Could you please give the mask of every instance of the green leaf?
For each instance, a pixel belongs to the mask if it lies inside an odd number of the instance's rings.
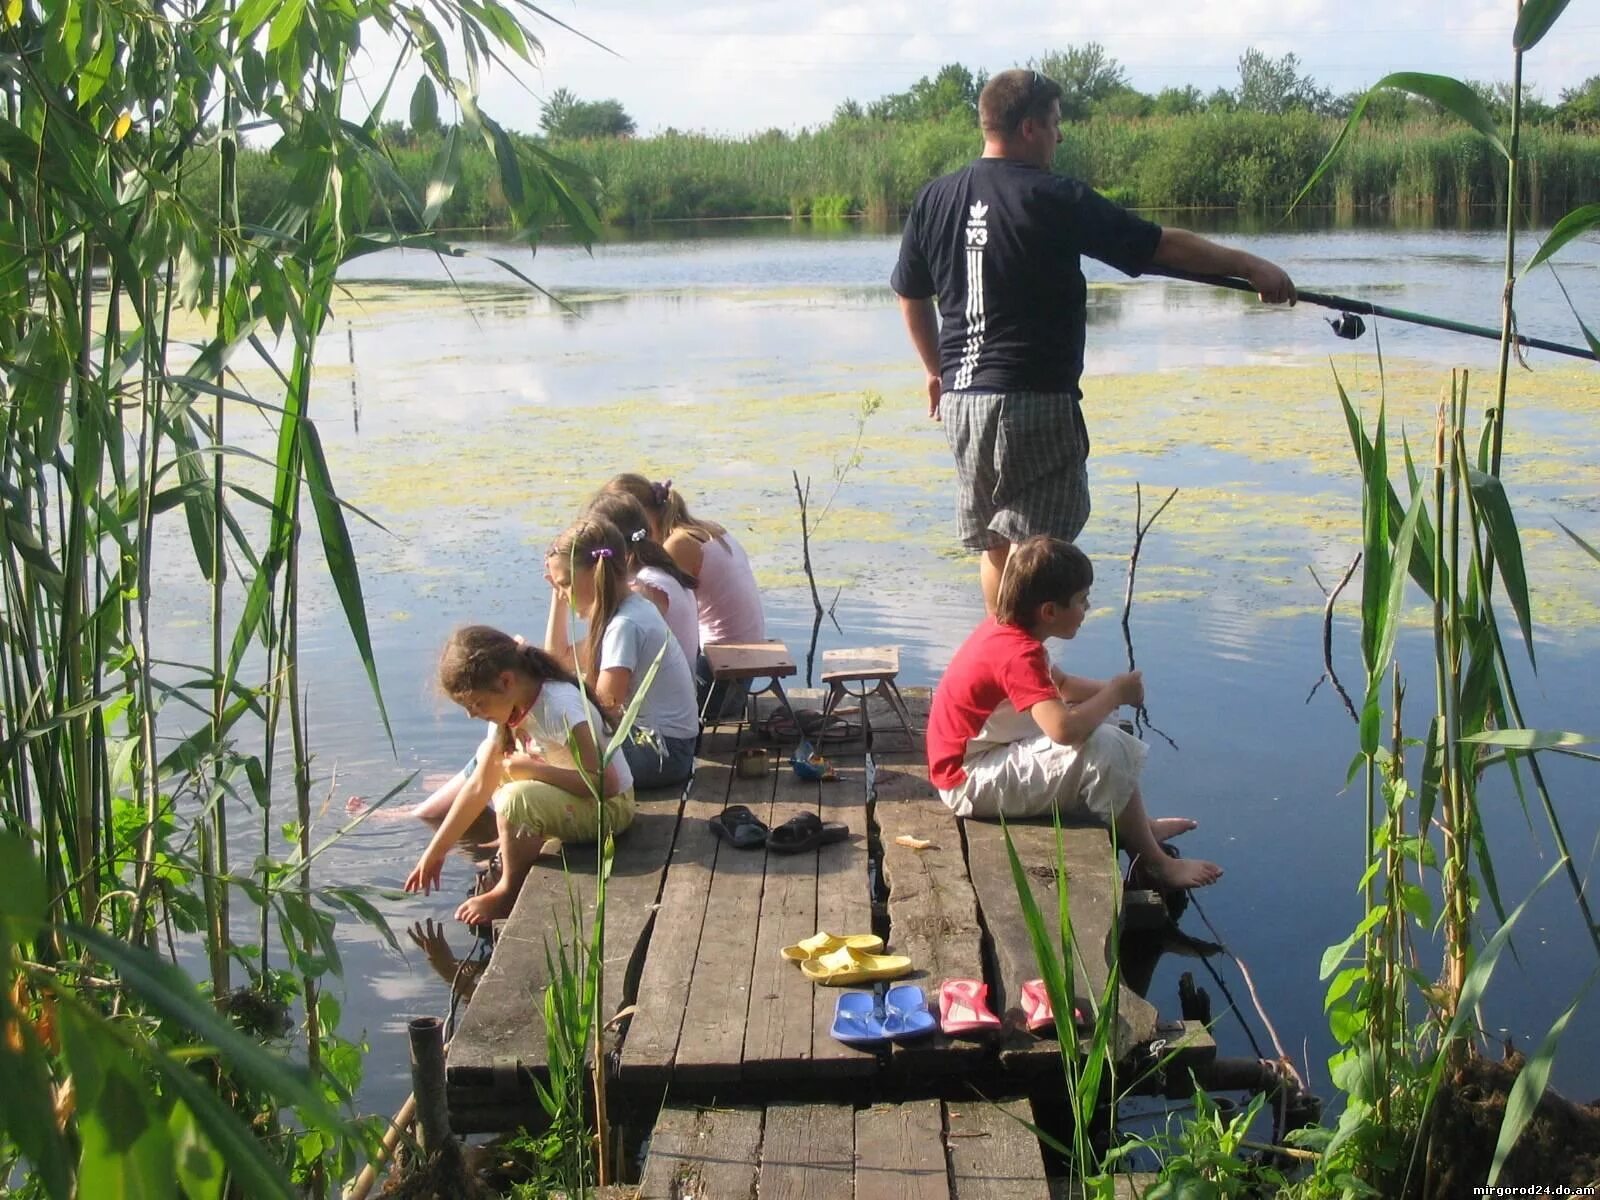
[[[73,924],[66,931],[96,957],[116,970],[126,985],[157,1013],[209,1043],[238,1074],[282,1103],[304,1109],[307,1117],[334,1126],[341,1122],[303,1069],[296,1067],[237,1030],[200,996],[192,980],[175,966],[141,948],[133,946],[93,928]]]
[[[425,72],[419,79],[412,95],[409,108],[410,125],[413,131],[431,131],[439,127],[439,110],[437,92],[432,79]]]
[[[1408,576],[1404,570],[1391,569],[1389,587],[1375,648],[1375,672],[1386,671],[1392,657],[1404,601],[1404,591]],[[1425,506],[1426,492],[1420,488],[1416,491],[1393,548],[1391,563],[1401,563],[1409,561],[1419,519]]]
[[[165,1055],[156,1055],[153,1062],[168,1087],[186,1103],[202,1133],[225,1163],[241,1193],[253,1200],[297,1200],[297,1194],[280,1167],[268,1157],[260,1141],[187,1066]],[[179,1178],[183,1179],[181,1163]]]
[[[1556,1020],[1532,1057],[1528,1059],[1516,1080],[1507,1099],[1504,1117],[1486,1183],[1491,1190],[1496,1184],[1512,1149],[1530,1121],[1545,1090],[1561,1037],[1568,1023],[1586,996],[1596,977],[1592,973],[1570,1005]]]
[[[1511,42],[1515,50],[1523,53],[1537,44],[1546,34],[1566,8],[1569,0],[1528,0],[1520,11]]]
[[[1596,740],[1592,737],[1570,732],[1544,731],[1529,729],[1508,729],[1483,732],[1461,737],[1463,742],[1501,746],[1521,750],[1539,750],[1586,744]]]
[[[81,1114],[78,1123],[81,1147],[78,1176],[79,1195],[107,1200],[171,1200],[174,1165],[172,1147],[165,1122],[153,1111],[147,1091],[128,1070],[127,1061],[112,1042],[104,1051],[109,1070],[95,1107]]]
[[[1431,101],[1456,114],[1481,133],[1509,160],[1511,155],[1502,140],[1491,116],[1479,96],[1463,83],[1450,77],[1414,72],[1399,72],[1383,77],[1362,96],[1322,160],[1289,206],[1290,213],[1306,198],[1337,158],[1350,134],[1359,124],[1368,103],[1379,90],[1387,88],[1402,90]]]
[[[306,479],[310,488],[326,562],[367,675],[386,733],[393,747],[393,734],[384,704],[366,616],[357,560],[327,466],[315,425],[309,420],[301,422],[301,443]]]
[[[268,39],[268,49],[269,53],[282,47],[292,38],[298,29],[306,8],[306,0],[285,0],[272,19]]]
[[[43,875],[30,843],[10,832],[0,831],[0,878],[6,882],[0,889],[0,918],[17,923],[28,931],[45,919],[48,899]]]
[[[1488,109],[1477,93],[1464,83],[1451,77],[1417,72],[1400,72],[1386,76],[1375,85],[1373,90],[1386,87],[1396,88],[1430,101],[1454,114],[1480,133],[1508,160],[1511,156]]]
[[[1559,520],[1558,518],[1555,523],[1581,548],[1595,561],[1600,562],[1600,551]]]
[[[1523,275],[1542,264],[1570,242],[1590,230],[1600,226],[1600,203],[1583,206],[1568,213],[1558,221],[1540,247],[1529,259],[1523,268]],[[1531,9],[1531,5],[1523,10],[1525,15]]]
[[[1530,663],[1537,669],[1534,650],[1529,593],[1520,540],[1513,514],[1500,480],[1496,477],[1471,468],[1468,473],[1473,504],[1487,526],[1489,545],[1499,566],[1499,574],[1522,631]]]
[[[236,39],[241,43],[249,40],[252,36],[273,14],[282,0],[243,0],[232,16],[232,23]]]
[[[459,182],[461,173],[462,143],[458,127],[452,126],[446,133],[426,188],[422,221],[425,228],[431,228]]]

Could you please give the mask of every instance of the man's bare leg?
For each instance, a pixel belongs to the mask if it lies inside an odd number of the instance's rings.
[[[1135,787],[1128,802],[1115,821],[1118,844],[1162,890],[1179,890],[1209,885],[1220,879],[1223,870],[1214,863],[1197,859],[1172,859],[1160,848],[1159,840],[1195,827],[1188,819],[1164,818],[1154,822],[1147,816],[1139,789]]]
[[[470,897],[460,905],[455,915],[458,920],[470,925],[482,924],[509,915],[525,878],[542,849],[545,839],[511,829],[503,813],[496,816],[502,862],[501,878],[492,888],[479,895]]]
[[[1002,574],[1012,548],[1012,543],[1005,542],[984,551],[980,560],[980,579],[987,615],[992,616],[996,613],[998,592]]]

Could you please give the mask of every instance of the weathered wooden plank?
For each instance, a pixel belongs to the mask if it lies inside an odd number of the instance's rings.
[[[817,930],[816,913],[818,858],[817,854],[767,855],[765,883],[761,895],[743,1050],[743,1076],[749,1080],[800,1073],[812,1055],[812,983],[804,977],[797,964],[782,958],[781,949],[811,935]],[[817,813],[819,783],[799,781],[787,767],[779,764],[770,819],[772,829],[801,812]]]
[[[947,1103],[947,1136],[954,1200],[1045,1200],[1050,1195],[1038,1142],[1018,1120],[1032,1122],[1031,1108],[1025,1099],[993,1103],[979,1101]]]
[[[587,937],[593,919],[596,848],[577,844],[564,848],[562,855],[539,859],[530,871],[448,1052],[447,1078],[453,1091],[525,1087],[519,1076],[543,1072],[546,1052],[545,1027],[540,1015],[543,989],[549,983],[545,940],[557,930],[571,940],[569,885],[578,898],[583,916],[583,936]],[[630,976],[654,910],[680,815],[681,795],[646,794],[639,800],[634,825],[617,837],[608,894],[605,965],[604,1012],[618,1012],[638,981]]]
[[[873,811],[883,849],[882,869],[889,888],[888,904],[892,942],[896,952],[910,956],[918,971],[907,980],[921,985],[935,1007],[940,983],[949,978],[983,978],[982,936],[976,895],[968,877],[958,822],[927,779],[924,763],[901,760],[876,772]],[[894,1048],[894,1067],[899,1072],[914,1075],[968,1072],[987,1051],[981,1042],[936,1036]],[[897,841],[901,836],[933,843],[924,850],[913,849]]]
[[[755,1200],[758,1156],[762,1138],[762,1111],[750,1108],[710,1110],[671,1106],[663,1108],[653,1130],[638,1200]]]
[[[871,899],[869,895],[866,772],[859,747],[853,754],[845,749],[832,750],[838,782],[819,784],[819,812],[823,820],[845,824],[852,835],[847,842],[825,846],[816,854],[817,908],[816,929],[841,934],[872,932]],[[830,1034],[839,988],[812,985],[812,1015],[813,1077],[844,1077],[869,1075],[876,1070],[876,1056],[837,1042]]]
[[[1118,950],[1111,937],[1114,907],[1121,897],[1121,882],[1106,830],[1098,827],[1068,827],[1062,829],[1062,851],[1069,887],[1070,915],[1079,956],[1074,973],[1076,1004],[1088,1013],[1097,1008],[1109,977],[1109,963]],[[999,970],[989,992],[997,1014],[1017,1007],[1022,982],[1040,976],[1010,868],[1002,827],[997,823],[964,821],[969,873],[992,939]],[[1011,823],[1011,834],[1038,906],[1052,929],[1058,909],[1056,894],[1056,837],[1050,824]],[[1120,988],[1116,1050],[1119,1059],[1154,1036],[1158,1015],[1149,1003],[1124,986]],[[1033,1039],[1010,1045],[1002,1051],[1002,1061],[1013,1066],[1044,1065],[1059,1054],[1053,1039]]]
[[[758,1190],[761,1200],[848,1200],[853,1194],[854,1158],[854,1110],[850,1105],[804,1104],[775,1104],[767,1107]]]
[[[943,1136],[943,1110],[939,1100],[923,1100],[894,1105],[883,1104],[856,1112],[856,1188],[854,1200],[950,1200],[951,1192]]]
[[[620,1071],[623,1084],[652,1089],[663,1088],[670,1079],[692,981],[719,843],[707,823],[725,806],[732,770],[727,764],[701,756],[682,814],[682,820],[667,868],[658,911],[639,984],[640,1008],[630,1019],[623,1040]],[[707,734],[705,751],[731,754],[731,737],[722,745],[713,743],[714,735]]]
[[[673,1078],[689,1084],[729,1082],[740,1078],[745,1026],[748,1012],[760,902],[768,856],[762,850],[737,850],[723,842],[718,846],[696,952],[690,964],[692,975],[682,1029],[672,1067]],[[764,821],[769,819],[777,771],[773,769],[756,779],[732,778],[726,803],[746,805]]]

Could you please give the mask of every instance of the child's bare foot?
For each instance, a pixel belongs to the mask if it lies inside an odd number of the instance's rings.
[[[406,819],[414,815],[415,806],[386,806],[378,808],[361,796],[352,795],[346,800],[346,810],[350,815],[358,817],[370,813],[369,820],[381,822]]]
[[[515,902],[515,895],[503,880],[488,891],[469,898],[460,905],[455,914],[457,920],[469,925],[486,924],[494,920],[508,916]]]
[[[1175,858],[1163,855],[1157,860],[1147,861],[1141,860],[1138,865],[1145,879],[1158,890],[1167,891],[1185,890],[1212,884],[1222,877],[1223,871],[1218,865],[1204,860]]]
[[[1162,842],[1197,828],[1198,822],[1192,819],[1179,817],[1150,818],[1149,825],[1154,839],[1158,842]]]

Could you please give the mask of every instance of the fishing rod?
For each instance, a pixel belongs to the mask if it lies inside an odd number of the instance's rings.
[[[1375,304],[1365,301],[1324,293],[1297,289],[1297,300],[1341,312],[1339,318],[1328,321],[1337,337],[1349,340],[1360,338],[1366,329],[1360,315],[1374,316],[1497,341],[1502,338],[1499,330]],[[1147,273],[1232,290],[1255,293],[1257,288],[1245,280],[1228,276],[1200,274],[1162,266],[1147,268]],[[1513,335],[1513,340],[1520,346],[1539,349],[1591,361],[1600,361],[1594,352],[1588,349],[1543,339]]]

